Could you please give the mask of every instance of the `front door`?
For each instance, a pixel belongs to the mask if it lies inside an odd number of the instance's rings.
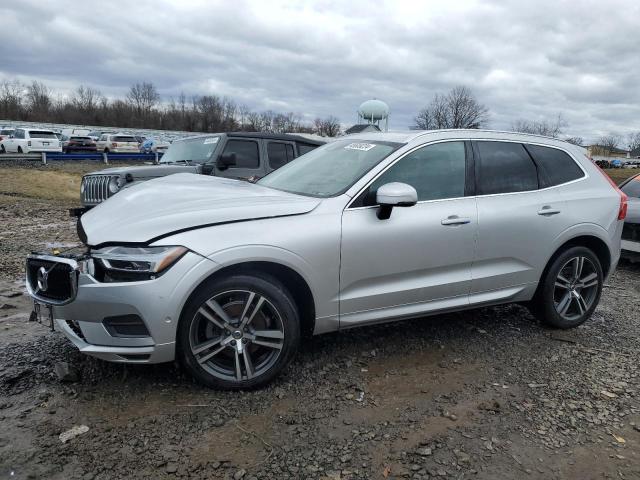
[[[229,138],[221,152],[221,156],[228,155],[234,153],[236,159],[235,164],[224,168],[220,168],[220,164],[216,163],[215,168],[215,175],[220,177],[247,179],[254,177],[260,177],[264,176],[264,167],[261,161],[260,152],[260,141],[257,139],[247,139]]]
[[[382,174],[343,212],[342,227],[340,292],[341,327],[393,318],[417,316],[422,313],[467,305],[471,281],[471,264],[474,257],[477,222],[476,199],[465,195],[469,190],[467,178],[467,149],[463,141],[433,144],[414,150],[399,160]],[[388,220],[379,220],[376,215],[375,192],[380,186],[391,182],[402,182],[413,186],[418,194],[418,203],[411,207],[395,207]]]

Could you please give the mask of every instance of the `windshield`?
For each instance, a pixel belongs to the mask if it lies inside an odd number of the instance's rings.
[[[216,136],[210,137],[201,137],[175,141],[162,156],[160,163],[170,163],[184,161],[198,163],[204,163],[210,159],[218,144],[220,137]]]
[[[621,189],[627,196],[632,197],[640,198],[640,175],[637,175],[624,185]]]
[[[318,197],[331,197],[344,192],[367,172],[391,153],[403,145],[398,143],[372,141],[342,140],[327,144],[301,156],[265,177],[257,183],[261,185],[293,193]]]
[[[58,137],[53,132],[41,131],[29,131],[29,135],[31,138],[52,139],[56,139],[57,141]]]

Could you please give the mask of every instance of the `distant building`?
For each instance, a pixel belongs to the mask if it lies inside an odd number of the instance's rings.
[[[627,150],[594,144],[586,147],[591,157],[597,157],[595,156],[604,157],[618,157],[616,158],[624,157],[629,158],[629,152]]]

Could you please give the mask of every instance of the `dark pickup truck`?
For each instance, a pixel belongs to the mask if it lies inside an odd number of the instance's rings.
[[[177,140],[173,142],[158,164],[144,166],[109,168],[84,175],[81,186],[81,195],[82,209],[75,209],[71,214],[78,215],[83,211],[100,203],[124,188],[140,182],[176,173],[191,173],[241,179],[258,179],[289,162],[295,158],[316,148],[326,142],[297,135],[240,132],[236,133],[220,133],[201,135]]]

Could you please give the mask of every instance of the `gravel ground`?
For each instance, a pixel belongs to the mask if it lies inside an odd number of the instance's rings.
[[[257,478],[363,479],[388,478],[565,479],[640,478],[640,308],[640,265],[622,264],[608,282],[600,305],[590,322],[569,332],[542,328],[523,307],[517,305],[483,309],[325,335],[306,341],[295,361],[280,379],[260,391],[235,393],[211,391],[197,386],[176,365],[130,366],[111,364],[80,355],[63,337],[27,320],[30,306],[20,280],[24,255],[51,242],[74,243],[74,225],[65,215],[66,205],[5,198],[0,204],[1,241],[0,314],[0,478],[95,479],[136,478],[252,479]],[[63,444],[58,435],[82,424],[89,430]],[[68,382],[61,382],[54,369],[66,361]]]

